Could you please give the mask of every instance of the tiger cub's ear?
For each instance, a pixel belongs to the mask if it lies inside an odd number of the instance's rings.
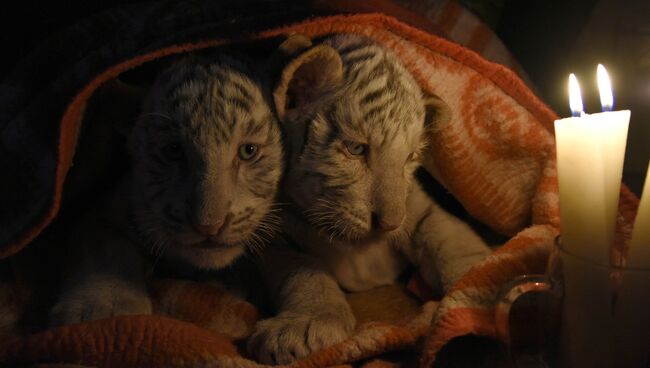
[[[425,113],[425,126],[430,131],[436,130],[439,127],[451,121],[452,115],[451,109],[447,103],[439,97],[434,95],[427,95],[424,97]]]
[[[288,60],[295,58],[297,55],[312,46],[311,39],[305,35],[299,34],[295,34],[290,36],[284,41],[280,45],[274,54],[278,56],[284,56]]]
[[[274,100],[278,114],[281,120],[285,120],[286,116],[293,111],[297,111],[315,102],[324,94],[329,91],[341,81],[343,76],[343,67],[341,58],[337,51],[327,45],[319,45],[309,48],[311,41],[306,42],[304,38],[294,39],[290,38],[279,47],[295,55],[286,65],[282,71],[274,92]],[[295,51],[307,48],[301,52]]]

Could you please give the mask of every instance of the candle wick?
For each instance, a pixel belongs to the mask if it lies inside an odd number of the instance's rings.
[[[605,105],[602,107],[602,111],[604,112],[608,112],[612,111],[612,106],[610,105]]]

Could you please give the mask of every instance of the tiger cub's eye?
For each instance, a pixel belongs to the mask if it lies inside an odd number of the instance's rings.
[[[239,147],[238,154],[239,158],[246,161],[253,159],[257,154],[258,152],[258,148],[256,145],[250,144],[243,144]]]
[[[420,156],[418,152],[411,152],[407,158],[407,162],[409,162],[416,161],[420,159]]]
[[[177,161],[183,158],[184,154],[181,145],[175,142],[166,145],[162,148],[162,152],[166,159],[170,160],[171,161]]]
[[[368,147],[367,145],[356,142],[347,141],[344,143],[347,151],[350,155],[357,156],[365,155],[367,152]]]

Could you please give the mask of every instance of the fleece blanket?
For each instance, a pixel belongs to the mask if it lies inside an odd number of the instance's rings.
[[[452,109],[453,119],[433,132],[424,166],[457,199],[472,217],[510,239],[495,253],[464,276],[441,300],[419,303],[394,318],[363,318],[356,332],[347,340],[295,363],[296,367],[336,366],[361,362],[368,366],[391,366],[393,360],[429,367],[440,363],[440,352],[457,337],[471,335],[495,338],[494,305],[500,287],[519,274],[542,273],[554,238],[559,232],[559,212],[552,122],[558,117],[510,69],[489,61],[469,49],[432,34],[435,24],[387,0],[371,2],[379,14],[341,2],[314,2],[298,5],[281,1],[238,4],[194,1],[165,4],[137,4],[96,16],[46,44],[15,69],[0,88],[0,171],[11,174],[2,180],[0,223],[0,257],[12,260],[35,248],[65,209],[64,185],[81,141],[77,142],[87,105],[99,89],[117,77],[170,55],[233,44],[278,43],[288,35],[298,33],[313,37],[343,32],[364,34],[394,51],[426,92],[441,96]],[[217,286],[177,280],[153,280],[150,286],[156,314],[152,316],[126,316],[40,331],[26,331],[17,325],[36,289],[29,287],[30,268],[17,261],[0,290],[0,362],[8,364],[47,364],[60,363],[110,367],[133,367],[258,366],[241,348],[258,315],[254,307]],[[638,201],[623,185],[618,220],[617,257],[625,247]],[[357,315],[373,315],[363,297],[349,297]],[[423,296],[426,290],[415,277],[409,289]],[[367,297],[388,300],[399,298],[389,293]],[[56,253],[55,245],[44,241],[38,246]],[[383,354],[398,350],[405,353],[396,358]]]

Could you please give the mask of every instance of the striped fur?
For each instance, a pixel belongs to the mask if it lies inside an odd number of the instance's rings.
[[[410,265],[414,265],[432,286],[446,290],[472,266],[488,255],[489,249],[469,226],[444,211],[412,180],[427,138],[436,123],[450,119],[446,104],[436,97],[423,95],[418,85],[393,54],[366,38],[352,35],[338,35],[327,39],[289,64],[285,70],[294,71],[288,85],[286,102],[277,90],[275,97],[279,112],[286,111],[282,119],[292,146],[284,192],[294,207],[285,213],[283,228],[300,250],[295,251],[274,247],[267,252],[264,268],[278,311],[277,317],[259,322],[249,342],[249,347],[264,363],[287,363],[345,339],[354,328],[355,320],[341,290],[360,291],[393,283]],[[340,59],[341,76],[336,70]],[[331,57],[333,49],[340,58]],[[314,75],[328,74],[313,80]]]
[[[223,55],[219,60],[208,62],[188,59],[162,74],[146,104],[146,110],[134,129],[130,146],[134,159],[134,189],[132,199],[135,221],[156,252],[164,252],[203,268],[219,268],[228,264],[248,248],[258,248],[270,237],[277,222],[273,207],[277,185],[281,176],[283,162],[280,131],[268,102],[268,93],[262,89],[264,82],[254,74],[252,66]],[[196,232],[196,226],[209,225],[219,221],[225,221],[217,236],[207,236]],[[249,143],[259,150],[251,160],[238,158],[239,150]],[[165,156],[171,148],[177,148],[179,159]],[[195,246],[206,241],[220,246]]]
[[[403,215],[404,210],[391,202],[405,202],[408,184],[417,165],[417,159],[423,146],[425,112],[419,87],[393,56],[366,39],[357,37],[335,37],[323,42],[334,47],[340,54],[344,69],[344,81],[334,90],[323,96],[318,106],[303,116],[307,122],[292,122],[293,126],[308,126],[308,136],[297,140],[305,143],[294,150],[291,169],[288,173],[288,183],[293,189],[290,193],[297,193],[293,200],[308,212],[311,224],[335,238],[348,241],[363,240],[371,233],[373,221],[386,220],[395,222],[394,218],[373,218],[373,214],[380,217]],[[342,153],[346,152],[345,142],[356,142],[367,145],[370,151],[367,160],[363,158],[351,159]]]
[[[273,233],[279,218],[274,213],[275,194],[282,173],[283,154],[280,130],[269,103],[269,93],[264,82],[251,66],[227,56],[220,56],[216,61],[191,57],[178,62],[161,74],[145,100],[144,110],[130,132],[129,147],[132,158],[132,171],[106,203],[80,221],[70,241],[74,249],[59,301],[50,313],[50,324],[60,325],[124,314],[151,314],[151,303],[147,290],[145,280],[153,265],[142,256],[142,251],[152,253],[156,261],[162,257],[172,266],[212,269],[219,269],[229,265],[248,250],[256,252]]]

